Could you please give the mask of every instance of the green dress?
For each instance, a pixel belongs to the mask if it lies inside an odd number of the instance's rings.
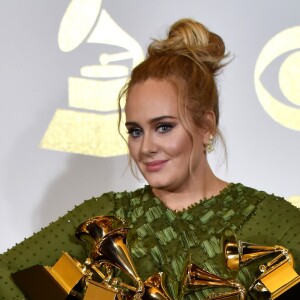
[[[88,255],[84,242],[77,240],[74,235],[75,230],[79,224],[91,217],[101,215],[111,215],[118,216],[126,220],[129,225],[130,229],[127,239],[128,247],[140,277],[144,280],[158,272],[165,272],[168,292],[172,298],[177,300],[183,276],[187,263],[191,261],[199,267],[224,278],[234,278],[240,282],[247,288],[252,283],[259,263],[269,261],[270,257],[249,264],[241,268],[237,274],[229,271],[224,267],[220,241],[221,234],[225,228],[231,228],[240,240],[269,246],[280,245],[290,249],[295,259],[296,272],[300,273],[300,210],[283,199],[245,186],[239,183],[232,183],[218,195],[201,201],[181,212],[175,212],[165,207],[163,203],[153,194],[150,187],[146,186],[133,192],[107,193],[99,197],[87,200],[48,226],[0,256],[0,300],[25,299],[9,277],[12,272],[37,264],[52,266],[60,258],[62,249],[83,262]],[[185,295],[184,300],[205,299],[212,293],[210,289],[195,289]],[[217,293],[219,289],[212,289]]]

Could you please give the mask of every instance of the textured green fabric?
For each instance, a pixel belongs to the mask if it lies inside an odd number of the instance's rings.
[[[297,272],[300,273],[300,217],[299,210],[281,198],[246,187],[241,184],[231,184],[217,196],[203,200],[182,212],[174,212],[166,208],[160,200],[153,195],[149,186],[132,192],[114,193],[108,193],[84,202],[60,219],[0,256],[0,299],[25,299],[9,277],[12,272],[37,264],[48,265],[53,265],[60,256],[62,249],[82,261],[88,254],[84,250],[83,243],[74,238],[75,228],[81,223],[92,216],[103,215],[114,215],[124,218],[131,228],[127,238],[127,243],[138,272],[143,280],[162,270],[166,276],[166,284],[169,292],[173,299],[179,299],[178,293],[186,265],[190,260],[203,269],[223,277],[231,277],[237,275],[237,279],[247,287],[252,283],[259,263],[270,260],[270,256],[242,268],[237,274],[228,272],[222,263],[223,259],[220,244],[220,235],[224,228],[230,228],[234,230],[238,238],[245,241],[272,246],[276,244],[281,245],[291,250],[295,259]],[[184,298],[185,300],[200,299],[205,299],[212,291],[208,289],[189,292]],[[216,293],[222,290],[214,289]]]

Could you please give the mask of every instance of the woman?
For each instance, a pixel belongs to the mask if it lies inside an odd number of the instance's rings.
[[[300,225],[299,211],[283,199],[246,187],[241,184],[228,183],[215,176],[211,170],[207,161],[207,154],[213,150],[213,143],[216,137],[221,137],[218,127],[219,114],[218,101],[218,94],[215,77],[224,65],[222,61],[227,57],[222,39],[201,24],[191,19],[184,19],[175,23],[171,28],[166,39],[152,42],[149,47],[147,59],[134,69],[129,82],[120,95],[120,102],[125,98],[126,125],[128,132],[128,144],[130,156],[148,183],[145,187],[132,192],[108,193],[85,202],[58,220],[1,256],[0,299],[23,299],[20,292],[10,279],[10,274],[18,269],[23,269],[36,264],[53,265],[60,256],[62,249],[82,261],[90,254],[84,252],[83,244],[74,237],[76,227],[89,218],[100,215],[116,216],[125,220],[130,228],[127,239],[128,247],[139,276],[144,280],[160,272],[164,273],[166,290],[171,299],[205,299],[213,292],[217,293],[225,291],[207,288],[203,289],[183,286],[188,263],[224,278],[231,278],[244,285],[247,290],[253,282],[259,264],[254,262],[240,268],[237,274],[228,271],[223,264],[223,255],[220,243],[223,231],[228,228],[234,231],[239,239],[250,242],[272,246],[278,244],[292,251],[298,272],[300,265],[300,239],[299,235]],[[259,259],[259,263],[268,262],[270,258]]]

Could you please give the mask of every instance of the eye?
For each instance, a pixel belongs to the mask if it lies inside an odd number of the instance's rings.
[[[128,131],[127,132],[131,137],[136,138],[140,137],[143,133],[141,129],[139,128],[128,128]]]
[[[175,126],[176,125],[167,123],[165,124],[159,124],[156,129],[156,131],[160,132],[161,133],[165,133],[170,131]]]

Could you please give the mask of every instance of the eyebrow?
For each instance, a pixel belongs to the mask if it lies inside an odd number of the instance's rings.
[[[165,119],[177,119],[176,117],[172,116],[165,115],[163,116],[157,117],[150,120],[149,123],[151,124],[156,123]],[[126,121],[125,126],[136,126],[139,124],[136,122],[127,122]]]

